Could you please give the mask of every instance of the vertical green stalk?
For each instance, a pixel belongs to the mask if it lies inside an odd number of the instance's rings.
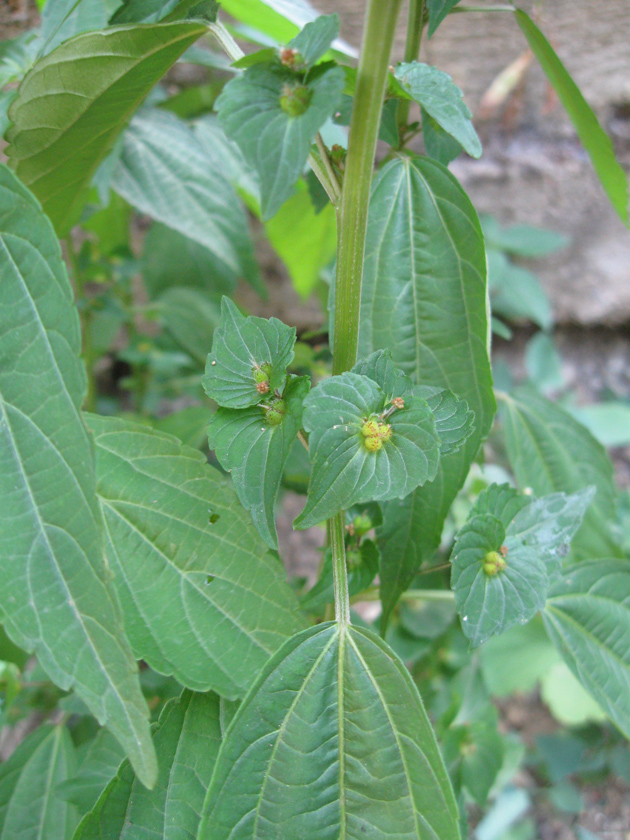
[[[370,192],[376,146],[391,52],[401,0],[368,0],[366,19],[350,126],[349,141],[340,205],[337,216],[338,232],[337,267],[335,298],[333,374],[339,374],[348,370],[356,363],[357,355],[361,287]],[[336,620],[342,624],[349,623],[350,612],[344,538],[345,534],[344,513],[340,512],[328,522],[333,560],[335,610]]]
[[[424,24],[424,12],[425,4],[424,0],[410,0],[409,5],[408,25],[406,39],[404,59],[405,62],[412,62],[417,60],[419,54]],[[397,122],[401,144],[403,137],[403,133],[408,123],[411,100],[403,100],[398,104],[397,117]]]

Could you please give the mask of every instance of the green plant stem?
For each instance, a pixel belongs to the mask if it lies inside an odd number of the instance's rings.
[[[404,58],[404,62],[412,62],[418,59],[419,54],[424,24],[423,20],[424,16],[424,8],[425,4],[424,0],[410,0],[409,5],[408,22]],[[403,136],[408,122],[411,100],[403,100],[399,102],[397,113],[397,122],[401,147],[403,144]]]
[[[333,374],[339,374],[349,370],[355,364],[357,357],[361,288],[370,191],[377,140],[390,57],[401,0],[368,0],[363,38],[350,126],[349,139],[340,206],[337,213],[338,243],[334,330]],[[333,573],[336,620],[342,624],[350,623],[350,612],[344,538],[345,534],[344,513],[340,512],[328,522],[333,562]]]
[[[454,593],[450,590],[426,590],[422,589],[418,590],[410,589],[400,595],[400,601],[414,601],[453,602],[455,597]],[[380,599],[380,591],[378,586],[367,589],[353,598],[353,602],[360,602],[375,601]]]

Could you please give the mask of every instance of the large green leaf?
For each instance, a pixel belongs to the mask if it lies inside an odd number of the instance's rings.
[[[297,528],[310,527],[355,504],[404,497],[419,485],[435,477],[439,460],[439,443],[433,414],[426,401],[410,392],[406,393],[400,409],[393,404],[389,392],[385,391],[372,379],[352,371],[323,381],[305,398],[303,424],[309,434],[309,452],[312,468],[307,504],[293,525]]]
[[[282,396],[284,413],[276,412],[278,422],[270,424],[267,418],[270,414],[257,405],[242,409],[219,408],[212,418],[208,431],[209,444],[222,467],[230,472],[238,495],[244,507],[251,512],[253,521],[266,544],[272,548],[278,549],[278,543],[275,522],[275,503],[279,491],[285,465],[302,424],[302,403],[310,388],[310,380],[307,376],[289,380]]]
[[[543,616],[546,628],[570,669],[625,735],[630,739],[630,647],[627,642],[630,635],[630,561],[613,561],[583,563],[566,571],[562,580],[552,588]]]
[[[107,26],[108,19],[120,4],[121,0],[64,0],[48,0],[43,8],[41,17],[40,36],[42,43],[41,51],[45,54],[49,53],[63,42],[83,32],[101,29]]]
[[[95,716],[110,728],[127,752],[144,782],[151,784],[155,777],[155,759],[149,733],[148,710],[140,691],[136,666],[123,633],[121,616],[108,587],[109,574],[102,555],[101,517],[96,496],[92,446],[78,411],[86,393],[86,376],[80,357],[80,331],[78,314],[72,303],[72,292],[54,231],[33,197],[4,166],[0,166],[0,453],[0,576],[3,586],[0,617],[11,640],[36,655],[52,680],[65,689],[73,687]]]
[[[214,689],[231,698],[243,694],[268,657],[293,633],[304,626],[299,616],[296,597],[286,583],[281,565],[266,550],[227,482],[198,451],[181,445],[176,439],[143,426],[111,418],[91,416],[87,419],[96,442],[98,490],[105,521],[107,558],[113,570],[131,647],[159,673],[172,674],[187,687],[198,690]]]
[[[82,816],[93,808],[104,789],[114,777],[124,757],[119,746],[107,729],[100,729],[94,738],[86,745],[82,745],[77,756],[78,762],[75,775],[70,774],[68,779],[55,787],[56,796],[75,805]]]
[[[198,840],[257,840],[264,838],[294,840],[298,837],[316,837],[322,840],[373,838],[377,840],[455,840],[459,836],[455,801],[431,727],[416,688],[403,664],[383,642],[366,630],[324,623],[291,639],[266,666],[239,709],[224,739],[204,807]]]
[[[120,766],[117,774],[101,795],[93,810],[81,821],[73,840],[137,840],[150,837],[162,840],[182,840],[196,837],[201,809],[221,741],[219,697],[211,693],[199,694],[185,690],[180,697],[170,701],[163,710],[155,731],[155,743],[160,765],[159,775],[155,789],[149,792],[139,785],[127,761]]]
[[[387,503],[380,537],[382,554],[381,583],[385,620],[401,592],[408,587],[424,559],[430,557],[439,544],[444,520],[454,497],[463,484],[472,461],[492,423],[495,408],[487,346],[488,334],[486,263],[483,236],[475,210],[455,178],[440,163],[427,159],[400,157],[387,164],[376,177],[370,207],[367,238],[365,270],[361,304],[360,351],[362,357],[379,348],[391,348],[394,361],[418,384],[449,389],[474,412],[474,431],[459,450],[441,458],[436,479],[403,500]]]
[[[333,67],[317,75],[307,84],[301,84],[294,73],[277,62],[267,62],[254,65],[228,83],[216,103],[220,121],[228,137],[236,142],[246,160],[257,172],[260,180],[262,217],[265,221],[272,217],[291,194],[304,168],[316,133],[334,112],[345,85],[345,76],[341,68]],[[288,98],[293,104],[284,104]]]
[[[448,74],[429,65],[415,61],[400,64],[396,67],[395,76],[404,89],[438,125],[459,143],[467,153],[476,158],[480,157],[482,152],[481,143],[472,124],[472,114],[464,102],[462,92]]]
[[[614,541],[608,525],[615,517],[615,491],[612,465],[604,449],[589,432],[563,409],[528,388],[518,388],[510,394],[502,396],[500,413],[509,461],[521,489],[530,488],[537,496],[559,491],[572,493],[590,486],[596,487],[596,495],[573,542],[573,548],[578,555],[590,558],[622,555]]]
[[[613,207],[620,218],[626,225],[630,225],[628,181],[624,170],[616,159],[612,142],[602,128],[595,115],[571,77],[545,37],[528,15],[521,10],[515,10],[516,19],[528,42],[530,47],[567,112],[590,159],[597,175]]]
[[[233,188],[220,169],[215,168],[191,129],[175,115],[160,109],[145,109],[134,118],[123,136],[121,154],[112,179],[112,188],[136,208],[207,248],[236,278],[242,276],[253,279],[258,275],[244,210]]]
[[[25,78],[10,109],[13,125],[7,134],[9,145],[6,154],[21,180],[32,189],[60,235],[64,235],[77,219],[87,196],[87,190],[91,177],[131,115],[159,79],[177,59],[207,28],[202,22],[185,22],[121,27],[78,35],[38,62]]]
[[[57,840],[69,840],[76,825],[77,817],[76,809],[56,796],[55,788],[75,772],[76,762],[74,748],[69,732],[64,726],[42,726],[26,738],[6,762],[0,766],[0,840],[43,840],[53,837]]]
[[[207,395],[223,407],[240,409],[259,404],[264,401],[278,389],[283,389],[286,378],[286,369],[293,359],[296,331],[275,318],[265,319],[253,316],[244,317],[229,298],[223,297],[221,303],[221,326],[215,331],[211,352],[208,357],[203,385]]]

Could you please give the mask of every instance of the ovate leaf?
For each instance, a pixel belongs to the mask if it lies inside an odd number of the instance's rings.
[[[396,78],[403,88],[424,110],[437,124],[460,144],[468,154],[476,158],[480,157],[482,152],[481,144],[472,123],[472,114],[464,102],[462,92],[449,75],[429,65],[415,61],[408,63],[402,63],[397,66],[395,73]]]
[[[440,163],[446,166],[460,155],[463,150],[461,145],[448,133],[423,109],[421,109],[422,125],[422,132],[426,153]]]
[[[314,21],[307,23],[299,34],[289,42],[287,46],[297,51],[304,65],[309,68],[313,65],[325,54],[339,34],[339,16],[335,14],[318,16]]]
[[[276,63],[266,63],[253,66],[227,84],[216,103],[220,121],[228,137],[236,142],[246,160],[257,172],[260,180],[262,217],[265,221],[272,217],[291,194],[304,168],[316,133],[334,112],[344,87],[345,77],[341,68],[333,67],[305,84],[300,83],[293,72]],[[284,104],[288,98],[294,105]]]
[[[622,221],[628,226],[630,222],[628,205],[629,199],[627,176],[615,156],[613,145],[575,83],[543,34],[527,14],[521,10],[515,10],[516,19],[538,61],[568,114],[586,151],[590,158],[596,173],[613,207]]]
[[[426,0],[429,17],[428,35],[431,37],[439,25],[460,0]]]
[[[86,393],[86,376],[80,357],[80,331],[78,314],[72,303],[73,295],[53,229],[33,197],[5,167],[0,166],[0,493],[0,574],[4,595],[0,602],[0,617],[10,638],[23,649],[34,653],[52,680],[64,689],[73,688],[101,723],[106,724],[124,747],[144,783],[152,784],[156,770],[148,723],[148,710],[140,691],[137,668],[122,629],[122,620],[108,587],[109,574],[102,555],[102,523],[96,495],[92,445],[78,411]]]
[[[131,115],[154,85],[177,59],[207,29],[201,22],[181,22],[149,25],[140,29],[130,26],[83,34],[65,43],[37,63],[23,81],[9,112],[13,125],[7,135],[9,142],[6,154],[22,182],[32,189],[60,235],[64,235],[77,219],[87,196],[87,190],[91,177]]]
[[[406,394],[401,409],[391,405],[387,395],[372,379],[350,372],[323,381],[309,394],[304,403],[304,427],[309,433],[309,449],[312,471],[307,504],[293,525],[298,528],[307,528],[354,504],[406,496],[415,487],[435,477],[439,458],[439,445],[433,415],[424,399]]]
[[[244,317],[229,298],[223,297],[221,303],[221,326],[215,331],[211,352],[208,357],[203,385],[208,396],[225,408],[245,408],[258,404],[277,389],[283,389],[286,377],[286,369],[292,360],[296,331],[275,318],[265,319],[252,316]]]
[[[179,698],[169,701],[162,712],[154,734],[160,770],[155,790],[147,791],[138,784],[128,763],[124,761],[115,777],[103,792],[93,809],[80,823],[72,840],[136,840],[150,836],[164,840],[178,840],[196,837],[201,809],[221,741],[219,713],[219,697],[211,693],[203,694],[184,691]]]
[[[492,423],[495,408],[487,346],[488,320],[486,305],[486,263],[483,236],[474,208],[454,177],[441,165],[429,159],[404,157],[386,164],[375,179],[369,214],[364,280],[362,289],[359,355],[364,356],[379,348],[391,348],[395,364],[419,384],[448,390],[465,401],[474,415],[474,431],[457,451],[443,456],[435,481],[422,487],[403,500],[387,503],[384,513],[385,519],[379,538],[382,553],[381,584],[385,622],[400,593],[410,585],[423,560],[430,557],[439,544],[444,520]]]
[[[125,616],[125,627],[134,651],[160,673],[172,675],[189,688],[204,691],[212,688],[231,698],[243,694],[264,662],[302,623],[298,613],[297,600],[285,581],[282,567],[266,550],[230,487],[200,452],[181,445],[176,439],[142,426],[110,418],[91,416],[87,419],[96,442],[98,490],[105,521],[106,551]]]
[[[232,186],[218,167],[213,166],[202,145],[184,121],[161,109],[146,109],[136,116],[123,136],[121,154],[112,179],[112,188],[134,207],[207,248],[227,269],[234,278],[244,277],[256,281],[257,269],[248,230],[245,212]]]
[[[55,792],[58,797],[76,806],[82,816],[92,809],[104,789],[115,776],[119,766],[124,759],[124,755],[117,743],[106,729],[101,729],[83,751],[76,769],[76,774],[71,776],[55,788]]]
[[[563,578],[551,590],[543,616],[546,628],[569,668],[626,737],[630,737],[630,647],[627,642],[630,631],[630,563],[626,561],[597,561],[577,565],[566,571]]]
[[[267,665],[236,714],[223,743],[204,807],[198,840],[255,840],[266,837],[282,840],[316,836],[322,840],[359,840],[363,837],[455,840],[459,837],[455,802],[436,742],[417,690],[406,668],[383,642],[367,630],[324,623],[292,638]]]
[[[75,773],[76,763],[74,747],[68,730],[61,725],[53,726],[44,726],[29,735],[18,747],[8,760],[0,766],[0,839],[5,840],[42,840],[47,837],[70,840],[77,821],[77,814],[74,807],[56,796],[56,787]]]
[[[501,398],[501,417],[509,461],[521,489],[529,488],[539,496],[558,491],[573,493],[593,485],[596,489],[595,497],[573,542],[573,548],[578,555],[587,557],[620,556],[621,552],[611,535],[608,524],[615,517],[615,493],[612,464],[605,451],[589,432],[564,410],[530,389],[520,388]]]
[[[308,377],[290,379],[283,393],[284,413],[277,412],[278,423],[270,424],[267,419],[268,412],[258,406],[252,406],[246,409],[219,408],[212,418],[208,431],[209,444],[221,465],[230,472],[241,503],[251,513],[253,521],[266,544],[272,548],[278,548],[274,508],[283,473],[284,467],[301,426],[302,418],[302,403],[310,388],[310,381]]]

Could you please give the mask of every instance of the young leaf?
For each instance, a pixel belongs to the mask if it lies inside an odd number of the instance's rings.
[[[428,33],[430,39],[439,25],[460,0],[426,0],[429,17],[429,22]]]
[[[6,596],[0,601],[0,617],[10,638],[23,649],[34,653],[52,680],[64,689],[73,688],[101,723],[107,725],[128,753],[144,783],[152,784],[156,770],[148,723],[148,710],[140,690],[136,666],[122,629],[121,616],[108,587],[109,574],[102,555],[102,523],[96,495],[92,445],[78,411],[86,393],[86,376],[80,357],[80,331],[78,314],[72,303],[73,295],[54,230],[34,198],[4,166],[0,166],[0,252],[2,256],[2,281],[0,285],[0,489],[0,575]]]
[[[342,68],[333,67],[318,75],[306,83],[301,83],[291,70],[272,62],[254,65],[229,82],[216,102],[219,118],[227,136],[236,142],[246,160],[259,174],[261,193],[261,209],[263,220],[269,220],[291,194],[304,168],[316,133],[334,112],[344,87],[345,77]]]
[[[501,398],[501,417],[509,462],[521,489],[531,488],[535,494],[540,496],[557,491],[572,493],[593,485],[597,490],[593,503],[585,515],[583,523],[573,542],[573,548],[579,556],[592,557],[621,556],[621,552],[611,535],[608,524],[615,517],[615,493],[612,464],[605,451],[589,432],[560,407],[541,396],[531,389],[520,388]]]
[[[506,484],[492,484],[479,494],[469,513],[469,519],[479,515],[489,514],[497,518],[506,529],[521,510],[532,503],[533,497],[519,494],[517,490]]]
[[[325,54],[339,34],[339,16],[335,14],[318,16],[314,21],[307,23],[300,33],[288,43],[287,47],[296,51],[302,59],[302,63],[306,68],[310,68]]]
[[[401,63],[396,68],[395,75],[400,84],[436,123],[459,143],[467,153],[476,158],[480,157],[482,152],[481,144],[472,123],[472,114],[464,102],[462,92],[448,74],[434,67],[416,61],[409,63]]]
[[[474,414],[469,408],[465,400],[460,399],[449,390],[436,388],[429,386],[415,386],[414,393],[426,400],[434,415],[437,433],[440,441],[440,457],[456,452],[474,432]]]
[[[439,458],[439,444],[432,412],[424,399],[409,394],[405,396],[402,408],[391,405],[385,393],[372,379],[350,372],[323,381],[305,398],[303,424],[309,434],[309,451],[312,467],[312,473],[307,504],[293,526],[297,528],[307,528],[354,504],[403,497],[418,485],[435,478]]]
[[[148,791],[139,785],[128,763],[124,762],[91,811],[82,821],[72,840],[134,840],[141,837],[154,837],[163,840],[177,840],[196,837],[201,809],[219,748],[221,739],[218,696],[211,693],[201,694],[185,690],[180,697],[168,702],[162,712],[154,734],[160,769],[155,790]]]
[[[100,729],[93,740],[87,746],[74,774],[55,788],[55,793],[59,798],[76,806],[80,814],[84,815],[93,808],[104,789],[116,774],[119,766],[124,758],[124,754],[111,734],[105,729]]]
[[[302,424],[302,403],[310,388],[309,377],[300,377],[289,381],[282,395],[283,413],[276,411],[274,415],[260,405],[242,409],[219,408],[212,418],[208,431],[209,444],[221,465],[230,472],[241,503],[251,513],[253,521],[266,544],[272,548],[278,548],[274,509],[283,473],[284,467]],[[279,421],[271,423],[269,417]],[[278,403],[274,398],[269,404]]]
[[[273,395],[275,391],[284,387],[287,366],[292,362],[296,331],[275,318],[265,319],[252,316],[244,317],[229,298],[223,297],[221,303],[221,326],[215,331],[211,353],[208,357],[203,386],[209,397],[225,408],[245,408],[256,405],[266,398],[266,394]]]
[[[374,837],[458,839],[456,803],[426,714],[409,672],[385,644],[367,630],[324,623],[292,638],[266,666],[237,713],[224,740],[203,809],[199,840],[259,840],[265,836],[283,840],[314,836],[323,839]]]
[[[528,15],[521,10],[515,10],[516,19],[538,61],[568,114],[586,151],[590,158],[596,173],[613,207],[626,226],[630,225],[628,181],[624,170],[616,159],[611,140],[604,131],[584,97],[545,37]]]
[[[48,837],[60,840],[70,840],[77,821],[76,809],[56,796],[56,787],[75,773],[76,763],[74,747],[68,730],[61,725],[41,727],[26,738],[4,764],[0,765],[0,837],[24,840],[37,840]]]
[[[303,625],[298,613],[297,599],[285,581],[282,567],[265,549],[227,482],[209,465],[201,452],[180,445],[178,440],[139,425],[112,418],[88,416],[88,422],[96,443],[98,490],[105,521],[107,559],[114,572],[118,595],[125,615],[125,625],[133,649],[158,672],[174,676],[187,687],[204,692],[211,688],[231,698],[242,695],[270,654]]]
[[[203,22],[186,22],[122,27],[82,34],[63,44],[48,56],[38,61],[23,81],[9,112],[13,124],[7,134],[9,145],[6,150],[10,163],[23,183],[32,189],[59,235],[63,237],[77,219],[85,202],[91,177],[131,115],[154,85],[187,48],[207,30]]]
[[[346,554],[348,589],[350,597],[358,594],[365,590],[372,582],[378,573],[379,557],[379,552],[375,543],[370,540],[363,540],[359,548],[346,548]],[[304,611],[316,614],[322,612],[327,605],[334,603],[334,594],[332,552],[327,550],[319,580],[301,599],[301,606]]]
[[[610,560],[582,563],[567,570],[562,578],[551,590],[543,616],[547,631],[572,672],[625,735],[630,739],[630,647],[627,642],[630,632],[630,562]]]
[[[249,234],[245,212],[232,186],[219,168],[215,167],[186,123],[174,115],[159,109],[145,109],[134,118],[122,137],[122,151],[112,178],[112,188],[133,206],[207,248],[230,272],[234,280],[242,276],[256,283],[258,271]]]
[[[437,478],[403,500],[388,503],[384,510],[384,524],[378,536],[382,553],[381,584],[385,621],[401,592],[410,585],[423,560],[430,557],[439,544],[444,520],[492,423],[495,407],[487,345],[489,324],[486,306],[486,263],[483,236],[474,208],[454,177],[441,165],[428,159],[400,157],[385,165],[375,180],[370,207],[362,297],[359,356],[366,356],[377,348],[391,348],[394,362],[417,383],[451,391],[474,412],[474,431],[457,451],[441,457]]]
[[[459,532],[452,558],[451,582],[465,635],[470,639],[473,647],[477,647],[493,635],[501,633],[518,623],[524,623],[544,606],[549,581],[545,562],[537,553],[516,537],[508,536],[501,521],[490,514],[473,516]]]

